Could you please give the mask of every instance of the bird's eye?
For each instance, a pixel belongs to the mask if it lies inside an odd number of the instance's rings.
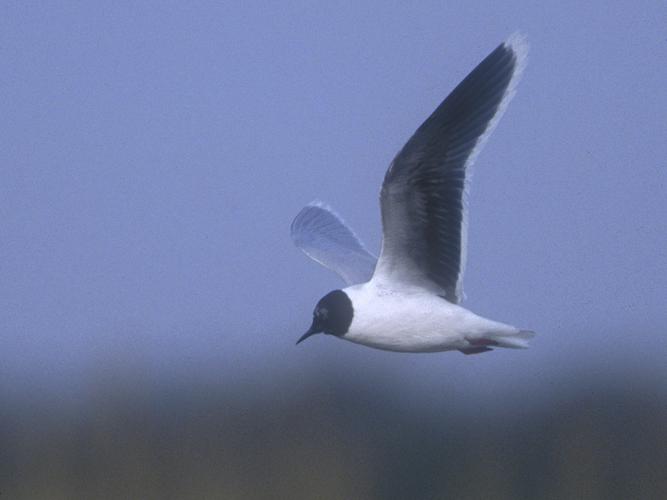
[[[323,318],[321,319],[326,319],[328,315],[328,309],[324,308],[320,308],[318,311],[318,317]]]

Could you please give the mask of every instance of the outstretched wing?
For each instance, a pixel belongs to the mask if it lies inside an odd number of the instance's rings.
[[[313,202],[302,209],[292,222],[291,229],[291,236],[296,246],[315,261],[335,272],[349,285],[363,283],[369,280],[373,274],[377,258],[367,251],[365,247],[349,227],[345,225],[341,218],[328,207],[320,202]]]
[[[427,288],[442,295],[451,302],[458,303],[462,297],[462,284],[466,252],[466,221],[465,190],[470,168],[486,137],[490,134],[512,97],[524,64],[527,46],[520,36],[513,35],[490,54],[462,81],[419,128],[398,154],[387,171],[381,192],[381,206],[383,226],[383,244],[374,279]]]

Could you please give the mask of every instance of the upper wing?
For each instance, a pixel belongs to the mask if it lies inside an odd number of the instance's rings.
[[[490,54],[462,81],[419,128],[394,159],[386,174],[381,192],[381,207],[384,239],[376,273],[378,279],[425,287],[444,295],[450,302],[457,303],[462,299],[462,279],[465,265],[466,247],[466,208],[464,200],[468,170],[485,139],[490,134],[512,97],[525,62],[527,45],[520,35],[513,35]]]
[[[368,252],[359,239],[331,209],[318,202],[313,202],[302,209],[292,222],[291,229],[291,236],[296,246],[312,259],[335,272],[349,285],[363,283],[371,279],[376,264],[377,258]]]

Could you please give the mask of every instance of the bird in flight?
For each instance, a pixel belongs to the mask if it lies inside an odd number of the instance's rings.
[[[315,261],[337,273],[348,287],[332,291],[319,300],[314,310],[311,327],[299,338],[298,343],[317,333],[323,333],[377,349],[401,352],[433,352],[457,350],[465,354],[483,353],[497,347],[524,349],[534,332],[484,318],[459,305],[463,296],[462,285],[466,256],[466,188],[472,164],[512,98],[526,62],[527,45],[522,35],[514,34],[489,54],[447,97],[417,130],[392,161],[385,175],[380,194],[383,239],[379,259],[369,252],[355,234],[336,213],[320,202],[313,202],[302,209],[291,224],[291,236],[296,246]]]

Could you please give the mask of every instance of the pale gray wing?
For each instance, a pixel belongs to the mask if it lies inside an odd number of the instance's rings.
[[[373,274],[377,258],[367,251],[359,239],[337,214],[320,202],[313,202],[302,209],[292,222],[291,229],[291,236],[296,246],[315,261],[335,272],[349,285],[363,283],[370,280]]]
[[[376,271],[376,279],[427,288],[442,295],[450,302],[457,303],[462,299],[462,283],[466,253],[466,207],[464,198],[470,167],[484,140],[490,134],[512,97],[525,61],[528,46],[520,35],[513,35],[490,54],[460,83],[419,128],[394,159],[386,174],[381,192],[381,207],[383,227],[383,245]]]

